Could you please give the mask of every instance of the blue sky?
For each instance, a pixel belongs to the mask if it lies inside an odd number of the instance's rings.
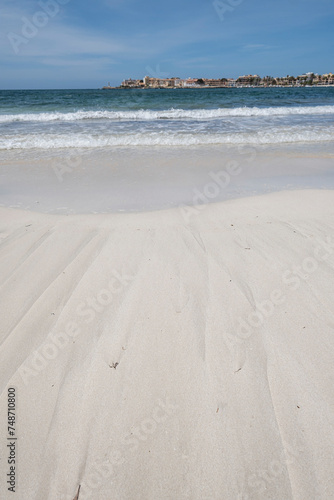
[[[208,77],[235,77],[247,73],[276,76],[295,75],[310,71],[321,73],[334,72],[334,44],[333,37],[334,15],[334,0],[192,0],[170,0],[163,2],[155,0],[2,0],[0,23],[0,89],[30,88],[98,88],[110,82],[116,86],[125,78],[142,78],[147,74],[151,76]]]

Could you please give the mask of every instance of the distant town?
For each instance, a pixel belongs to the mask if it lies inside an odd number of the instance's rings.
[[[291,87],[314,86],[330,86],[334,85],[334,74],[330,73],[321,75],[310,72],[296,77],[288,75],[285,77],[275,77],[269,76],[261,77],[258,75],[248,75],[240,76],[236,79],[230,78],[213,79],[203,78],[192,78],[182,79],[177,77],[167,78],[161,78],[146,76],[142,79],[127,79],[123,81],[119,87],[111,87],[109,84],[102,89],[122,88],[123,89],[135,88],[139,89],[160,88],[166,89],[187,88],[229,88],[252,87]]]

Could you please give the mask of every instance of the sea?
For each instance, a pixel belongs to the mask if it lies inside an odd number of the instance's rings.
[[[305,87],[301,88],[234,88],[212,89],[172,89],[52,90],[30,90],[0,91],[0,151],[9,150],[43,150],[71,148],[113,148],[133,146],[182,147],[208,145],[270,145],[274,146],[290,144],[310,144],[327,145],[334,142],[334,87]]]

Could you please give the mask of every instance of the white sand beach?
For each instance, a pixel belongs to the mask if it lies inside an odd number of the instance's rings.
[[[161,2],[137,1],[4,0],[0,13],[0,80],[0,500],[334,500],[334,76],[333,51],[334,1],[293,1],[193,0]]]
[[[1,331],[1,422],[5,425],[7,413],[7,387],[17,388],[17,494],[4,490],[2,498],[21,500],[73,500],[79,491],[79,500],[180,500],[314,500],[334,498],[333,456],[334,442],[334,307],[334,190],[291,190],[199,206],[140,213],[53,215],[2,207],[0,211]],[[8,448],[4,438],[1,442],[0,478],[8,473]]]

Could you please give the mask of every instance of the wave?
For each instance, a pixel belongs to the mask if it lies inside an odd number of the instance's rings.
[[[262,108],[256,107],[222,108],[214,109],[198,109],[188,110],[184,109],[154,110],[146,110],[142,109],[134,111],[80,111],[64,113],[60,112],[36,113],[14,114],[0,115],[0,123],[27,122],[72,122],[86,120],[136,120],[141,121],[165,119],[176,120],[188,119],[197,120],[206,120],[230,117],[273,116],[300,115],[322,115],[334,114],[334,106],[326,105],[327,106],[273,107]]]
[[[326,129],[316,130],[299,129],[282,131],[276,130],[246,133],[214,134],[174,133],[169,132],[141,133],[110,135],[74,134],[43,134],[9,135],[0,137],[0,150],[21,149],[51,149],[74,148],[88,148],[134,146],[180,146],[244,144],[255,145],[295,143],[325,142],[334,140],[334,131]]]

